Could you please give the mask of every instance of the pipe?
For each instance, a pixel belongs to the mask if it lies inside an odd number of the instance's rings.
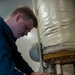
[[[61,66],[60,64],[56,64],[56,69],[57,75],[62,75],[62,71]]]
[[[39,53],[40,66],[42,66],[40,68],[41,72],[44,72],[43,62],[42,51],[40,40],[39,29],[38,27],[37,29],[38,41]],[[33,8],[33,10],[36,16],[37,16],[37,7],[36,8],[37,4],[37,1],[36,0],[32,0]],[[37,18],[38,18],[39,17],[37,17]]]

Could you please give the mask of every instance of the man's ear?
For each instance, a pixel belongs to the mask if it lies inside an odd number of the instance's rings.
[[[19,14],[16,15],[16,19],[17,23],[21,18],[21,15]]]

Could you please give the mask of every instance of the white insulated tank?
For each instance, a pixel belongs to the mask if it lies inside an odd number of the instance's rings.
[[[75,48],[75,2],[72,0],[37,0],[37,7],[38,13],[37,17],[38,15],[39,25],[39,30],[41,41],[43,47],[44,53],[53,52],[54,52],[66,49],[67,50],[69,49],[74,50]]]

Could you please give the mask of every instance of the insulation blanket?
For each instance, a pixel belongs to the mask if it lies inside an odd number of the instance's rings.
[[[43,48],[43,50],[45,50],[49,48],[50,51],[53,52],[54,52],[65,49],[75,49],[75,2],[72,0],[37,0],[38,17],[39,21],[39,28],[40,36]]]

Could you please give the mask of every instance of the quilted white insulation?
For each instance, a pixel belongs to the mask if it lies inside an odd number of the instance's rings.
[[[70,49],[75,49],[75,2],[72,0],[37,0],[37,6],[38,14],[39,24],[39,28],[40,36],[43,48],[43,49],[47,49],[46,50],[44,53],[52,52],[56,52],[57,51],[67,49],[65,50]]]

